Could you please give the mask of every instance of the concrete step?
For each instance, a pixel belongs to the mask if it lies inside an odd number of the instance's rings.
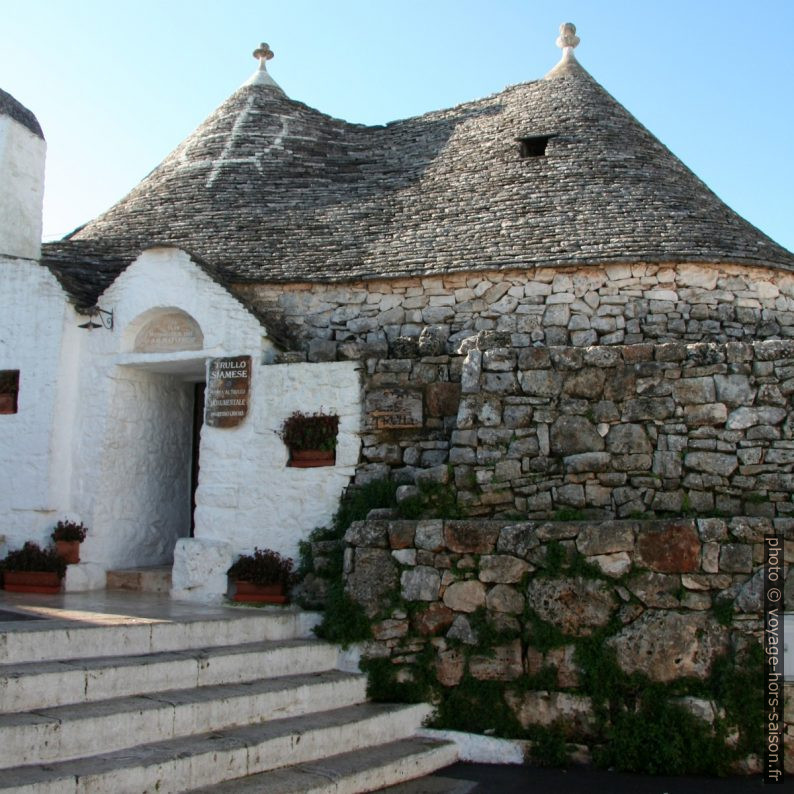
[[[320,672],[336,667],[338,655],[337,647],[315,640],[281,640],[214,647],[197,650],[171,651],[130,656],[109,656],[87,659],[6,665],[0,665],[0,709],[3,713],[28,711],[59,706],[100,701],[111,698],[141,695],[169,690],[179,690],[223,684],[238,684],[263,678]]]
[[[41,709],[34,712],[0,715],[0,767],[62,761],[82,757],[89,747],[92,754],[107,753],[125,748],[244,725],[253,725],[270,720],[341,708],[364,702],[366,698],[366,679],[363,675],[332,671],[317,673],[285,676],[240,684],[231,684],[158,692],[146,696],[119,698],[75,706]]]
[[[201,618],[174,620],[110,615],[92,622],[77,620],[48,620],[14,623],[14,630],[0,631],[0,665],[111,656],[124,656],[231,645],[269,640],[304,638],[313,636],[312,629],[320,620],[319,614],[298,610],[297,608],[271,608],[228,610],[235,615],[206,619]]]
[[[174,793],[196,789],[290,765],[306,764],[328,756],[329,748],[340,754],[394,742],[412,736],[432,709],[427,705],[395,706],[376,704],[362,704],[344,708],[270,721],[262,724],[230,729],[136,747],[132,749],[52,764],[7,768],[0,777],[0,792],[19,794],[83,794],[109,792],[115,794]]]
[[[403,786],[415,786],[414,794],[426,791],[435,794],[467,794],[476,784],[439,778],[427,778],[427,785],[414,779],[432,773],[456,761],[458,753],[455,743],[421,739],[407,739],[331,757],[318,762],[287,767],[199,789],[193,794],[350,794],[375,791],[401,782],[394,792],[401,791]]]
[[[106,590],[122,590],[134,592],[169,593],[171,588],[171,578],[172,566],[144,567],[107,571]]]

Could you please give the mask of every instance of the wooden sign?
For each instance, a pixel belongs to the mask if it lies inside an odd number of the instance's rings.
[[[210,360],[205,407],[205,422],[209,427],[230,428],[239,425],[245,418],[248,411],[251,368],[251,356],[240,356],[227,358],[218,358]]]
[[[366,399],[366,407],[367,423],[370,429],[383,430],[396,430],[421,428],[423,424],[423,408],[421,392],[399,389],[382,389],[369,392]]]

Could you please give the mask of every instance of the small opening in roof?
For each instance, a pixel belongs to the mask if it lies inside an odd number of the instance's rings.
[[[524,136],[516,139],[519,143],[519,153],[521,158],[537,157],[541,157],[545,156],[547,144],[551,138],[556,137],[556,134],[545,134],[543,135]]]

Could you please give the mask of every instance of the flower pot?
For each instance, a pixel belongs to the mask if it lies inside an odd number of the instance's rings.
[[[289,600],[284,591],[283,585],[279,584],[267,585],[258,585],[250,582],[238,580],[235,580],[235,592],[231,600],[242,602],[248,602],[286,604]]]
[[[335,465],[335,450],[297,450],[291,449],[288,466],[292,467],[305,468]]]
[[[61,579],[57,572],[47,571],[7,571],[3,574],[5,590],[11,592],[39,593],[54,594],[59,593],[61,589]]]
[[[77,564],[80,560],[80,541],[69,541],[59,540],[55,542],[57,554],[68,564]]]

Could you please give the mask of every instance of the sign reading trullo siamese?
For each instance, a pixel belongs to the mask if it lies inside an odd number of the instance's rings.
[[[249,402],[249,391],[251,368],[251,356],[239,356],[226,358],[218,358],[210,360],[205,407],[205,422],[209,427],[230,428],[239,425],[247,415]]]

